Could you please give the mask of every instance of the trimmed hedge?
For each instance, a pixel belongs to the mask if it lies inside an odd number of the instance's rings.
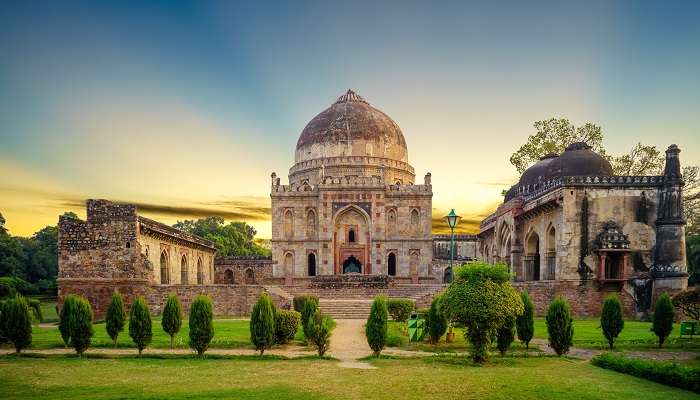
[[[70,323],[70,341],[72,346],[78,355],[82,356],[83,352],[88,349],[91,343],[91,339],[94,334],[93,321],[93,311],[91,305],[87,299],[81,296],[76,298],[71,310]]]
[[[627,358],[621,355],[614,355],[610,353],[606,353],[594,357],[591,362],[598,367],[604,368],[646,379],[663,384],[680,388],[700,393],[700,368],[684,366],[675,363],[658,361]]]
[[[28,303],[24,297],[17,295],[15,298],[5,301],[2,310],[2,316],[1,320],[2,324],[2,335],[7,341],[11,342],[17,354],[20,354],[21,350],[29,346],[32,341],[32,333],[31,318]]]
[[[319,305],[319,297],[312,295],[300,295],[293,298],[293,309],[301,314],[303,312],[305,305],[308,301],[315,303],[317,309]]]
[[[613,293],[608,296],[604,302],[600,320],[601,327],[604,335],[609,345],[610,350],[612,350],[615,341],[624,327],[623,310],[622,305],[617,295]]]
[[[285,310],[280,309],[276,310],[275,331],[275,342],[278,344],[283,344],[288,343],[293,339],[296,334],[301,316],[299,312],[291,310]]]
[[[271,348],[275,340],[275,307],[270,298],[268,292],[263,292],[252,309],[250,321],[250,327],[251,341],[262,357],[265,350]]]
[[[410,318],[411,314],[415,308],[415,303],[412,299],[400,298],[391,298],[387,300],[387,309],[389,314],[393,320],[400,322],[405,322]]]
[[[208,348],[211,341],[214,336],[213,319],[213,305],[211,300],[207,295],[199,294],[194,300],[191,305],[189,315],[189,346],[196,351],[199,357],[202,357],[204,353]]]
[[[115,348],[117,347],[118,334],[123,331],[126,323],[126,311],[124,306],[123,297],[120,293],[115,291],[112,296],[105,318],[106,322],[105,327],[108,334],[112,340]]]
[[[141,356],[143,349],[147,347],[152,341],[152,322],[149,309],[145,299],[141,296],[137,296],[134,300],[131,307],[129,317],[129,334],[133,341],[137,346],[139,358]]]
[[[657,300],[655,305],[652,322],[652,329],[658,339],[659,348],[662,347],[667,337],[669,336],[673,329],[673,323],[675,316],[675,310],[671,299],[667,293],[663,293]]]
[[[370,313],[365,326],[365,333],[369,347],[373,350],[374,356],[378,357],[383,349],[385,348],[388,334],[388,319],[386,302],[383,296],[376,296],[371,307]]]
[[[568,352],[573,343],[573,319],[571,315],[569,303],[561,297],[558,297],[551,302],[546,317],[546,323],[548,332],[550,348],[551,346],[559,357]]]
[[[183,317],[182,307],[180,301],[175,293],[171,293],[168,297],[162,313],[161,325],[163,329],[170,337],[170,346],[172,350],[174,347],[174,338],[181,329]]]

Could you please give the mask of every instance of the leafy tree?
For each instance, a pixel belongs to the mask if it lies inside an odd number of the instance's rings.
[[[385,298],[381,296],[378,296],[374,298],[368,318],[365,327],[365,333],[369,346],[373,351],[374,355],[378,357],[386,345],[388,332],[388,312]]]
[[[213,308],[211,299],[207,296],[201,294],[196,297],[191,306],[189,316],[189,344],[198,354],[201,357],[207,349],[214,335],[213,320]]]
[[[429,340],[437,347],[441,337],[445,334],[448,325],[448,321],[446,317],[443,313],[440,308],[441,295],[437,295],[433,300],[429,309],[425,316],[426,329],[428,333]]]
[[[308,321],[310,335],[309,339],[312,344],[316,347],[319,357],[323,356],[330,346],[330,338],[332,330],[336,324],[331,317],[321,314],[320,310],[316,310],[315,314],[309,317],[309,323]]]
[[[673,304],[670,297],[664,292],[657,300],[654,308],[652,329],[658,339],[659,347],[660,349],[662,347],[666,339],[670,334],[673,328],[673,321],[675,317],[675,312]]]
[[[301,321],[304,334],[305,340],[308,340],[309,336],[308,323],[310,317],[315,314],[319,307],[318,303],[311,301],[307,301],[304,305],[304,307],[301,313]]]
[[[515,338],[515,318],[510,318],[498,329],[497,336],[497,346],[502,357],[505,355],[508,349]]]
[[[256,230],[251,226],[244,222],[231,222],[227,225],[222,217],[209,217],[204,219],[179,221],[172,226],[176,228],[214,242],[217,250],[217,257],[235,256],[270,255],[270,251],[255,243]]]
[[[21,350],[29,346],[32,341],[32,333],[31,318],[28,304],[25,298],[21,296],[16,296],[15,298],[5,301],[1,320],[3,325],[1,330],[5,339],[12,343],[18,356]]]
[[[549,343],[559,357],[568,352],[573,342],[573,320],[571,314],[569,303],[564,299],[559,297],[551,302],[546,317],[546,321],[549,339]]]
[[[610,294],[604,302],[600,321],[602,330],[604,335],[608,341],[610,350],[612,350],[615,341],[620,333],[624,328],[624,324],[622,304],[616,294]]]
[[[526,347],[526,352],[529,348],[529,343],[534,335],[534,306],[527,291],[523,291],[520,296],[524,306],[523,314],[516,317],[516,325],[518,338]]]
[[[504,325],[509,318],[514,318],[523,313],[523,304],[518,294],[510,284],[508,267],[504,264],[498,264],[492,265],[482,261],[477,261],[466,264],[455,271],[455,278],[445,292],[441,303],[449,320],[461,323],[465,326],[465,337],[472,345],[472,359],[478,363],[485,361],[488,355],[488,348],[493,337],[496,337],[498,328]]]
[[[138,349],[139,356],[141,356],[143,349],[147,347],[151,342],[152,338],[152,324],[150,312],[147,304],[145,300],[142,296],[137,296],[134,300],[131,307],[129,317],[129,334]]]
[[[70,327],[71,344],[79,356],[82,356],[83,352],[90,346],[92,336],[94,335],[93,323],[93,310],[88,300],[82,296],[77,298],[71,308]]]
[[[285,310],[279,309],[276,310],[275,331],[275,342],[278,344],[284,344],[290,342],[294,337],[298,329],[299,323],[301,317],[301,313],[291,310]]]
[[[674,306],[682,310],[685,316],[694,320],[700,322],[700,287],[696,287],[693,289],[689,289],[674,295],[672,299]]]
[[[60,319],[58,328],[65,345],[66,348],[70,344],[71,334],[71,318],[73,314],[72,310],[75,304],[77,297],[74,295],[67,295],[64,299],[63,305],[60,311],[59,317]]]
[[[267,292],[263,292],[256,303],[253,307],[251,315],[250,325],[251,341],[262,356],[265,350],[271,348],[275,341],[275,323],[274,306]]]
[[[126,321],[126,313],[122,296],[120,293],[115,291],[112,296],[111,302],[108,307],[105,319],[106,321],[106,330],[113,342],[114,347],[116,348],[119,333],[123,331]]]
[[[175,293],[170,293],[163,310],[161,322],[163,330],[170,336],[170,348],[174,349],[174,338],[180,330],[181,328],[183,316],[181,303]]]
[[[663,167],[665,160],[665,155],[654,146],[643,145],[638,142],[628,153],[611,159],[612,164],[615,175],[640,175],[661,174],[663,171]]]

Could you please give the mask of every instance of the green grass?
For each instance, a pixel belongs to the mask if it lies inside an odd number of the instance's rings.
[[[481,366],[420,359],[381,359],[370,361],[378,369],[368,370],[339,368],[334,361],[325,360],[211,359],[80,359],[67,357],[44,359],[16,358],[0,358],[0,398],[7,399],[161,399],[407,399],[565,399],[587,400],[592,399],[668,399],[681,400],[697,398],[696,394],[596,367],[585,362],[546,357],[514,358]]]
[[[43,318],[42,322],[47,323],[58,322],[59,320],[56,310],[56,301],[49,301],[41,300],[41,309]]]

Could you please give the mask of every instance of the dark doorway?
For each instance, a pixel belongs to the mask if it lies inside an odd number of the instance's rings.
[[[348,242],[353,243],[356,241],[355,236],[355,231],[352,229],[351,229],[348,234]]]
[[[314,253],[309,253],[307,258],[308,260],[308,264],[307,268],[308,276],[316,276],[316,257]]]
[[[224,271],[224,283],[227,284],[233,284],[234,282],[234,275],[232,270],[228,269]]]
[[[623,254],[614,252],[609,252],[605,260],[605,274],[604,278],[607,280],[614,280],[622,278],[623,262],[624,258]]]
[[[396,276],[396,257],[395,255],[392,251],[388,256],[388,267],[387,271],[389,276]]]
[[[354,257],[352,255],[344,261],[343,266],[343,272],[344,274],[351,273],[361,273],[361,262]]]

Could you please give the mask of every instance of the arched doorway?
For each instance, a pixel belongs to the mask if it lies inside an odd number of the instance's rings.
[[[204,283],[204,275],[201,258],[198,258],[197,263],[197,283],[201,285],[202,284]]]
[[[245,272],[245,284],[250,285],[255,283],[254,271],[250,268],[247,268]]]
[[[164,249],[161,253],[160,260],[160,268],[161,284],[169,284],[169,276],[168,261],[168,257],[167,253]]]
[[[390,252],[388,256],[387,263],[387,272],[389,276],[396,276],[396,257],[395,253],[391,252]]]
[[[185,285],[189,283],[188,280],[188,266],[187,259],[185,255],[183,255],[181,259],[181,284]]]
[[[528,238],[527,243],[527,253],[525,261],[526,271],[526,279],[535,281],[540,280],[540,243],[539,236],[533,231]]]
[[[551,280],[555,279],[556,267],[556,233],[555,229],[552,225],[547,233],[547,241],[546,264],[546,274],[545,279]]]
[[[316,257],[314,253],[309,253],[307,257],[307,275],[311,277],[316,276]]]
[[[232,270],[231,269],[227,269],[224,273],[224,283],[227,284],[234,284],[234,275]]]
[[[338,211],[333,223],[334,227],[333,237],[334,255],[334,274],[341,274],[347,273],[346,266],[352,264],[352,272],[366,273],[370,273],[368,260],[369,256],[370,230],[370,218],[367,211],[356,205],[350,205]],[[345,264],[352,257],[351,263]]]
[[[360,261],[352,255],[346,259],[343,263],[343,274],[354,273],[361,273],[362,271],[362,265]]]

